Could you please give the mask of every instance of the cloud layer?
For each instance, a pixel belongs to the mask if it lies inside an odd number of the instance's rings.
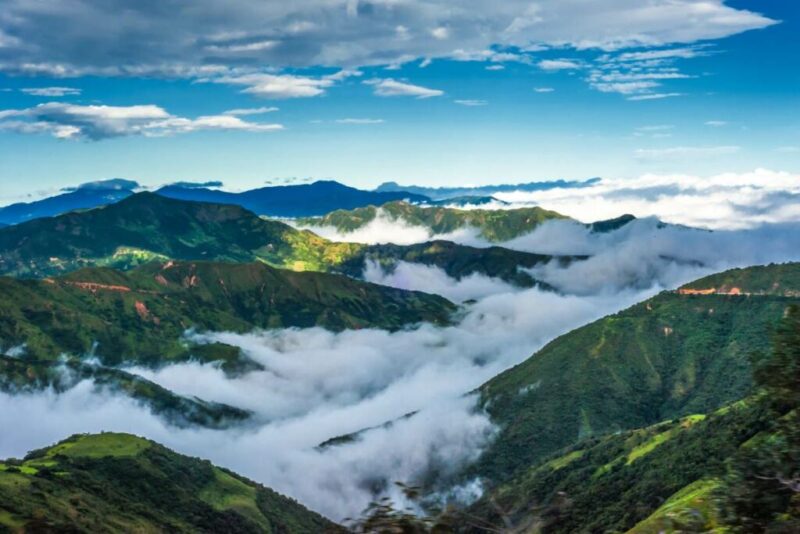
[[[420,58],[484,55],[493,45],[537,49],[544,45],[612,49],[634,46],[654,46],[721,38],[747,30],[765,27],[775,22],[754,12],[725,5],[722,0],[617,0],[589,3],[580,0],[506,1],[501,7],[473,0],[467,2],[448,0],[391,2],[355,0],[279,2],[198,0],[188,7],[177,0],[158,2],[80,0],[64,3],[7,0],[0,20],[0,69],[35,74],[66,75],[88,74],[113,75],[126,74],[201,75],[222,67],[261,66],[344,66],[390,64]]]
[[[319,328],[280,330],[247,334],[215,333],[192,336],[196,342],[221,341],[239,346],[266,369],[231,379],[215,366],[187,363],[153,370],[131,369],[177,392],[252,409],[258,422],[253,428],[224,431],[170,429],[129,400],[98,393],[87,382],[61,395],[48,393],[13,397],[0,394],[0,426],[21,429],[18,433],[0,433],[0,457],[16,455],[76,432],[116,430],[146,435],[179,451],[205,457],[292,496],[335,519],[356,514],[378,493],[389,493],[400,500],[391,483],[395,481],[418,482],[434,472],[440,484],[447,484],[449,475],[476,458],[495,430],[484,414],[475,410],[475,399],[463,395],[512,364],[521,361],[553,337],[652,293],[628,292],[610,297],[572,297],[531,290],[507,292],[501,284],[471,307],[456,326],[443,328],[424,325],[416,329],[396,332],[365,330],[332,333]],[[328,439],[375,426],[355,442],[319,450],[316,446]],[[425,283],[435,290],[428,272],[419,280],[406,280],[412,287]],[[443,292],[450,289],[454,281],[444,281]],[[416,416],[402,420],[403,415],[420,410]]]
[[[497,193],[496,197],[511,203],[534,203],[586,222],[616,217],[623,213],[630,213],[640,217],[654,216],[666,222],[715,229],[730,229],[754,227],[763,224],[793,222],[800,220],[800,175],[763,169],[744,173],[725,173],[706,177],[680,174],[670,175],[647,174],[633,179],[604,179],[598,183],[578,190],[554,189],[548,191]],[[695,148],[694,155],[701,149]]]

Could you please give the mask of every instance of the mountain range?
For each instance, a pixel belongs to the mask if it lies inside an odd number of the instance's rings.
[[[557,180],[511,184],[502,184],[482,186],[442,187],[433,187],[409,185],[401,185],[395,182],[384,182],[375,189],[376,192],[397,192],[402,191],[422,195],[434,200],[442,200],[454,197],[485,196],[490,196],[497,193],[517,191],[527,192],[542,191],[559,188],[577,188],[588,187],[597,183],[602,179],[598,177],[585,180]]]
[[[532,207],[492,209],[460,209],[449,204],[445,205],[415,204],[403,201],[396,201],[377,206],[368,206],[351,210],[337,210],[320,217],[298,218],[294,224],[312,229],[329,226],[344,235],[366,227],[380,217],[390,221],[396,221],[406,225],[425,228],[431,236],[452,233],[462,230],[476,230],[480,237],[491,243],[502,243],[529,233],[545,222],[557,220],[567,221],[572,219],[557,212],[536,206]],[[635,216],[627,214],[610,220],[599,221],[585,225],[594,232],[609,232],[617,229],[634,220]]]
[[[310,184],[271,186],[235,193],[225,191],[202,184],[177,183],[159,188],[156,193],[174,199],[237,205],[261,215],[276,217],[296,217],[319,216],[338,209],[352,209],[369,205],[380,205],[390,201],[403,200],[426,203],[429,199],[425,196],[403,191],[365,191],[350,187],[334,181],[317,181]],[[134,194],[140,187],[136,181],[118,179],[86,183],[74,188],[67,188],[59,194],[36,201],[11,204],[0,208],[0,226],[11,225],[43,217],[50,217],[81,209],[87,209],[111,204]]]
[[[539,255],[496,247],[476,248],[440,241],[409,246],[375,245],[331,242],[309,231],[299,230],[279,221],[266,219],[235,205],[175,200],[152,193],[138,193],[110,206],[39,219],[0,229],[0,274],[27,277],[43,277],[70,272],[88,266],[104,266],[127,269],[156,260],[162,262],[169,259],[241,262],[261,261],[276,267],[300,271],[322,271],[362,277],[366,259],[377,261],[390,270],[399,260],[439,266],[456,279],[475,273],[492,275],[520,285],[531,286],[537,283],[530,275],[517,269],[551,261],[574,261],[582,258]]]
[[[516,531],[640,533],[712,529],[728,521],[716,503],[719,493],[746,503],[746,496],[731,496],[733,469],[746,469],[754,450],[767,455],[770,443],[791,443],[790,423],[798,410],[792,375],[800,365],[787,357],[771,367],[768,379],[753,355],[800,350],[800,340],[772,342],[782,324],[797,334],[794,309],[800,305],[800,263],[726,270],[661,294],[556,338],[527,359],[477,388],[478,410],[487,415],[497,430],[477,460],[455,475],[455,483],[479,482],[484,491],[477,501],[455,513],[454,532],[478,532],[473,525],[511,525]],[[320,326],[333,331],[373,327],[394,331],[420,323],[449,325],[458,307],[441,297],[361,282],[366,261],[374,261],[389,271],[402,261],[438,267],[455,279],[477,272],[521,286],[543,285],[519,268],[550,262],[570,263],[586,258],[542,256],[499,247],[473,248],[442,240],[413,245],[337,243],[234,205],[171,199],[155,193],[134,193],[113,204],[22,222],[0,230],[0,390],[13,395],[49,389],[62,393],[89,379],[95,388],[124,394],[173,426],[221,429],[248,425],[254,414],[237,407],[179,395],[131,372],[130,365],[155,369],[181,361],[213,362],[232,378],[263,368],[236,347],[221,343],[195,344],[186,331],[249,332],[258,329]],[[0,461],[0,529],[189,531],[318,532],[340,528],[297,504],[232,473],[131,435],[103,434],[74,437],[18,460]],[[386,209],[442,231],[474,225],[497,241],[561,215],[543,210],[456,210],[394,202]],[[329,215],[336,225],[364,224],[376,207]],[[759,486],[772,499],[761,508],[790,511],[791,502]],[[610,231],[630,222],[631,215],[593,225],[592,231]],[[325,444],[328,449],[359,441],[360,434]],[[765,393],[769,378],[789,383]]]

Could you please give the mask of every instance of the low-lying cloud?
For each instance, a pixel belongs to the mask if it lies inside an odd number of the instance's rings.
[[[475,408],[475,398],[464,395],[504,369],[524,359],[555,336],[651,294],[653,290],[598,297],[573,297],[533,289],[492,294],[469,307],[457,325],[443,328],[426,325],[410,330],[391,332],[370,329],[332,333],[319,328],[279,330],[248,334],[214,333],[193,335],[196,342],[220,341],[238,346],[266,369],[231,379],[215,366],[187,363],[154,370],[134,369],[138,373],[178,393],[254,410],[256,425],[236,430],[218,431],[168,428],[136,403],[101,392],[84,383],[59,396],[51,392],[16,396],[0,395],[0,424],[5,428],[23,428],[20,432],[0,434],[0,456],[16,455],[76,432],[115,430],[142,434],[184,453],[208,458],[287,494],[337,520],[357,514],[379,493],[388,493],[401,501],[392,481],[418,482],[434,471],[442,482],[478,455],[496,430],[486,416]],[[353,443],[320,449],[318,445],[326,440],[372,427]],[[404,415],[417,411],[417,415],[403,420]]]
[[[751,228],[765,224],[793,222],[800,222],[800,175],[763,169],[758,169],[751,172],[739,173],[725,173],[706,177],[677,174],[664,175],[648,174],[632,179],[605,179],[576,191],[564,188],[527,192],[503,192],[495,194],[498,199],[514,204],[536,204],[551,209],[585,222],[613,218],[627,212],[640,217],[656,217],[666,222],[711,229],[732,229]]]

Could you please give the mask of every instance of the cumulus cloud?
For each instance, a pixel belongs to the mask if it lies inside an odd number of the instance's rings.
[[[267,99],[286,99],[315,97],[325,94],[326,89],[334,85],[335,80],[330,78],[301,76],[282,74],[251,73],[247,74],[223,76],[212,80],[216,83],[247,86],[240,92]]]
[[[192,119],[172,115],[162,108],[155,105],[116,106],[100,105],[79,105],[51,102],[30,108],[20,109],[0,110],[0,130],[8,130],[20,133],[43,133],[64,139],[81,139],[100,140],[115,137],[138,135],[153,137],[192,132],[202,130],[236,130],[254,132],[265,132],[283,129],[282,125],[247,122],[235,116],[229,115],[202,116]]]
[[[563,59],[548,60],[540,60],[537,65],[540,69],[548,71],[569,70],[573,70],[581,68],[581,64],[573,60]]]
[[[26,88],[21,89],[22,92],[32,96],[49,97],[54,97],[73,96],[81,94],[81,89],[69,87],[54,86],[52,87]]]
[[[4,3],[4,16],[0,21],[0,66],[7,71],[69,75],[79,73],[110,75],[140,72],[179,74],[206,68],[270,65],[276,67],[319,65],[333,66],[385,65],[416,58],[448,57],[456,50],[479,53],[494,46],[536,50],[544,45],[612,49],[637,46],[646,47],[716,39],[768,26],[776,22],[755,12],[726,5],[722,0],[655,0],[646,3],[630,0],[587,3],[581,0],[544,0],[532,5],[526,0],[505,1],[501,9],[483,2],[457,2],[450,0],[391,2],[369,2],[306,0],[299,2],[281,2],[197,0],[188,13],[178,0],[153,3],[126,1],[110,3],[99,0],[76,0],[56,9],[43,10],[24,0],[10,0]]]
[[[424,99],[444,95],[443,91],[399,81],[391,78],[385,79],[375,79],[367,80],[363,83],[373,86],[375,95],[384,97],[401,96],[409,96]]]

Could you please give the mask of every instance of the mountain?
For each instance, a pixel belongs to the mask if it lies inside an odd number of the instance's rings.
[[[554,258],[503,249],[475,249],[451,243],[444,248],[434,244],[394,248],[328,241],[308,231],[297,230],[281,222],[261,218],[240,206],[175,200],[151,193],[139,193],[112,205],[81,212],[72,212],[57,217],[38,219],[0,230],[0,273],[24,277],[44,277],[73,271],[88,266],[104,266],[127,269],[155,260],[164,261],[169,259],[244,262],[261,261],[277,267],[297,270],[337,272],[361,277],[365,259],[377,254],[386,265],[400,260],[415,261],[417,257],[433,264],[436,254],[448,256],[436,261],[450,265],[449,275],[459,278],[476,272],[485,274],[493,270],[492,263],[503,257],[506,264],[524,261],[527,266]],[[462,255],[470,260],[465,263],[449,260]],[[509,271],[509,281],[519,279],[515,272]],[[401,257],[387,258],[387,249]],[[424,256],[418,253],[422,246],[426,251]]]
[[[561,179],[557,180],[514,184],[502,184],[486,186],[444,187],[404,186],[394,182],[386,182],[379,185],[374,191],[379,192],[397,192],[401,191],[426,196],[434,200],[443,200],[454,197],[465,196],[490,196],[497,193],[519,191],[541,191],[558,188],[575,188],[588,187],[599,182],[601,178],[593,178],[581,181],[570,181]]]
[[[750,355],[768,350],[771,332],[790,306],[800,304],[800,263],[733,270],[693,282],[675,291],[665,292],[623,311],[577,329],[552,341],[529,359],[490,380],[479,389],[481,403],[500,432],[470,473],[500,484],[551,454],[588,438],[644,427],[669,419],[697,413],[705,414],[748,395],[752,386]]]
[[[133,365],[159,366],[171,362],[192,359],[221,362],[228,372],[244,371],[257,365],[239,353],[238,349],[219,344],[196,346],[185,343],[185,330],[248,332],[258,328],[301,327],[321,326],[330,329],[374,327],[394,330],[419,322],[446,324],[456,306],[438,296],[380,286],[338,275],[280,270],[261,263],[170,262],[153,263],[124,272],[106,268],[86,268],[61,277],[38,280],[21,280],[0,276],[0,348],[7,352],[16,347],[20,358],[34,360],[53,360],[63,354],[78,359],[91,356],[105,365]]]
[[[19,223],[42,217],[49,217],[76,210],[92,208],[113,203],[123,199],[133,194],[133,190],[139,186],[136,182],[118,179],[87,183],[65,193],[29,203],[17,203],[0,208],[0,227]]]
[[[695,414],[646,427],[588,439],[552,455],[521,471],[519,475],[493,489],[468,509],[471,517],[478,517],[486,524],[501,525],[507,520],[524,531],[535,526],[547,533],[598,532],[628,532],[632,534],[658,534],[664,532],[706,532],[722,526],[719,507],[724,491],[722,479],[726,476],[728,462],[750,441],[770,432],[769,414],[755,398],[707,414]],[[485,530],[465,528],[460,531],[479,533]]]
[[[670,532],[797,532],[800,527],[800,502],[798,498],[798,467],[800,463],[800,313],[795,294],[798,286],[791,282],[798,275],[798,263],[730,271],[698,281],[692,286],[714,290],[744,307],[764,299],[784,298],[783,309],[767,330],[755,331],[750,335],[769,338],[769,349],[749,354],[753,385],[742,399],[716,409],[679,416],[673,415],[654,425],[584,436],[566,447],[518,467],[512,477],[492,486],[464,515],[466,524],[514,525],[514,530],[550,533],[592,532],[627,532],[635,534]],[[683,293],[698,308],[704,308],[711,293]],[[723,361],[731,346],[721,343],[712,357]],[[737,366],[719,367],[718,374],[739,374]],[[744,286],[750,281],[749,292],[733,293],[727,288]],[[721,281],[737,284],[733,286],[714,285]],[[777,284],[783,288],[766,293]],[[694,350],[702,348],[695,338]],[[470,527],[459,532],[473,532]]]
[[[30,452],[23,460],[10,459],[0,463],[0,530],[27,532],[197,532],[259,533],[344,532],[341,528],[292,500],[230,471],[214,466],[210,462],[178,454],[154,442],[127,434],[104,433],[92,435],[75,435],[55,445]]]
[[[409,225],[426,227],[432,235],[452,233],[458,230],[472,227],[480,230],[480,236],[491,242],[503,242],[530,232],[543,222],[554,219],[568,219],[556,212],[537,207],[510,209],[471,209],[467,210],[449,207],[423,206],[400,201],[383,204],[379,207],[369,206],[352,210],[337,210],[322,217],[298,219],[298,224],[305,226],[331,226],[344,233],[351,232],[368,224],[380,214],[391,219],[401,221]]]
[[[426,196],[401,190],[393,191],[365,191],[350,187],[334,181],[317,181],[310,184],[279,186],[272,186],[236,193],[200,187],[189,187],[174,185],[162,187],[156,192],[160,195],[176,199],[238,205],[257,214],[275,217],[304,217],[322,215],[338,209],[352,209],[373,204],[378,205],[397,200],[408,200],[419,202],[428,200]]]

